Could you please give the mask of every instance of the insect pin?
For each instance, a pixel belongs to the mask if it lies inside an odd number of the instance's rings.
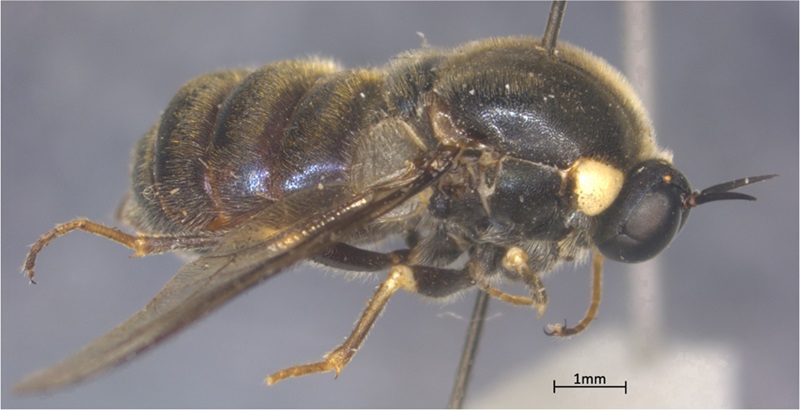
[[[197,259],[183,266],[146,306],[123,323],[54,366],[28,376],[15,387],[17,393],[36,393],[71,385],[131,359],[255,285],[306,259],[339,270],[369,274],[388,272],[345,341],[317,362],[285,368],[265,378],[267,384],[320,372],[340,373],[355,355],[392,295],[401,290],[441,299],[474,288],[507,303],[535,308],[541,317],[549,301],[541,275],[564,263],[593,255],[594,296],[588,313],[576,326],[550,325],[550,335],[569,336],[584,330],[598,309],[603,258],[632,263],[650,259],[665,249],[687,221],[690,210],[709,201],[756,198],[732,191],[775,175],[738,179],[696,192],[673,165],[671,155],[658,147],[648,114],[627,81],[605,61],[576,46],[556,40],[564,8],[556,2],[543,38],[513,37],[480,40],[452,49],[425,48],[401,54],[383,67],[344,69],[330,60],[315,58],[275,62],[254,70],[229,70],[199,76],[180,88],[161,116],[136,145],[131,168],[132,183],[117,215],[137,233],[131,234],[82,218],[56,226],[34,242],[22,269],[32,282],[37,256],[53,239],[79,229],[132,248],[138,256],[177,251],[197,252]],[[394,235],[405,239],[406,246],[392,251],[369,251],[365,246]],[[508,294],[495,285],[502,280],[524,285],[527,295]]]

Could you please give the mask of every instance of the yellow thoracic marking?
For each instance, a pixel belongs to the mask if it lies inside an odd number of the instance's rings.
[[[624,179],[622,171],[608,164],[590,158],[581,158],[574,163],[568,171],[569,177],[572,182],[573,190],[572,194],[575,199],[578,210],[589,216],[593,216],[602,212],[612,204],[620,192]]]

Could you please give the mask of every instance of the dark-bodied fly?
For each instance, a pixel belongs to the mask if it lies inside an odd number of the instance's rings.
[[[399,289],[441,299],[475,287],[507,303],[537,308],[540,317],[549,302],[541,276],[566,261],[581,260],[594,253],[595,296],[587,316],[574,327],[550,325],[552,335],[565,336],[582,331],[593,318],[599,299],[602,257],[624,262],[642,262],[660,253],[683,227],[692,207],[714,200],[755,198],[731,191],[772,175],[740,179],[695,192],[672,164],[671,154],[658,147],[648,114],[624,77],[605,61],[576,46],[556,41],[561,10],[550,22],[544,39],[523,36],[475,41],[453,49],[424,48],[403,53],[381,68],[344,69],[330,60],[315,58],[276,62],[254,70],[230,70],[203,75],[185,84],[136,146],[132,163],[132,184],[118,211],[118,218],[136,231],[131,234],[81,218],[57,226],[34,243],[22,269],[32,282],[36,257],[53,239],[77,229],[93,233],[134,249],[137,256],[176,251],[193,251],[200,256],[184,266],[145,307],[117,327],[54,366],[28,376],[14,388],[19,393],[43,392],[70,385],[131,359],[256,284],[306,259],[348,272],[388,272],[345,342],[318,362],[286,368],[266,377],[268,385],[290,377],[333,371],[338,375],[353,357],[390,297]],[[390,236],[405,237],[406,247],[388,252],[366,250],[362,247]],[[509,294],[495,286],[503,280],[518,283],[528,289],[525,296]]]

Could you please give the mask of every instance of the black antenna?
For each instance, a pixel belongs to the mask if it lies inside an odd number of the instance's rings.
[[[546,49],[547,53],[551,55],[554,53],[558,35],[563,18],[564,11],[566,6],[566,0],[557,0],[552,3],[544,35],[542,39],[542,46]]]
[[[482,330],[482,326],[485,319],[489,301],[489,294],[479,289],[477,297],[473,310],[455,382],[448,406],[452,409],[461,408],[466,395],[475,358],[477,354],[478,346]],[[554,53],[558,35],[566,6],[566,0],[554,0],[551,6],[547,23],[542,41],[542,45],[550,56]]]
[[[691,208],[711,201],[737,199],[744,200],[756,200],[756,198],[750,195],[734,192],[728,192],[736,189],[758,182],[776,177],[776,174],[758,176],[743,178],[715,185],[707,188],[701,191],[696,191],[687,196],[684,200],[684,207]]]

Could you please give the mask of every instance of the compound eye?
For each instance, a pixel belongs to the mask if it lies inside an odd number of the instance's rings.
[[[603,213],[598,218],[598,223],[594,236],[595,244],[603,255],[611,259],[623,262],[638,262],[647,260],[655,256],[668,246],[683,225],[688,216],[689,208],[684,206],[684,199],[691,191],[686,178],[666,162],[651,160],[638,165],[630,172],[616,201]]]

